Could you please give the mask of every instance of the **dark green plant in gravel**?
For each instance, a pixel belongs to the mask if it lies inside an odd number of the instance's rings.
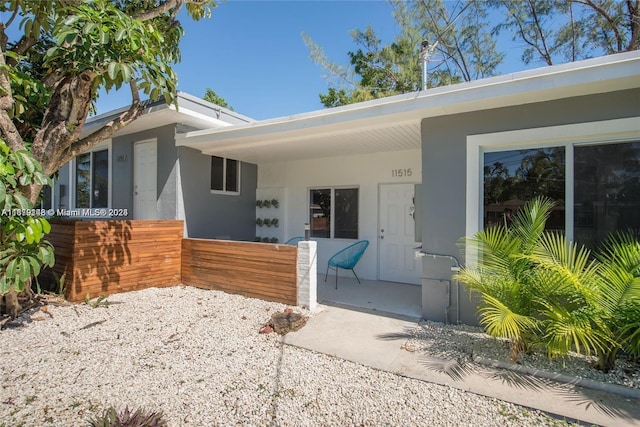
[[[528,203],[517,213],[511,226],[500,225],[482,230],[466,241],[467,248],[474,249],[478,257],[477,264],[463,268],[456,278],[471,289],[480,293],[483,301],[479,308],[481,322],[489,335],[509,339],[514,362],[521,351],[526,351],[533,345],[542,346],[550,357],[563,357],[572,351],[588,355],[597,355],[599,360],[596,367],[604,371],[610,370],[620,349],[636,357],[640,354],[640,243],[635,236],[621,234],[610,238],[594,255],[585,247],[568,241],[562,233],[545,231],[545,223],[554,204],[549,199],[537,198]]]
[[[89,420],[89,427],[164,427],[169,426],[162,411],[147,411],[140,408],[132,412],[127,406],[123,411],[118,412],[113,406],[104,411],[102,416]]]
[[[516,213],[511,228],[500,225],[479,231],[476,235],[467,238],[465,244],[476,252],[478,257],[477,265],[463,268],[456,278],[471,289],[480,293],[483,301],[479,309],[481,322],[490,336],[508,338],[511,346],[511,357],[515,362],[520,352],[528,351],[540,332],[540,324],[536,314],[536,296],[539,292],[536,279],[533,274],[534,262],[529,258],[544,232],[545,224],[553,204],[549,199],[535,199],[527,204],[524,208]]]
[[[622,233],[610,237],[602,246],[598,252],[597,257],[601,264],[600,274],[602,278],[601,291],[600,316],[606,323],[612,345],[606,347],[604,351],[598,353],[598,368],[607,371],[612,368],[617,354],[622,349],[637,359],[640,355],[640,241],[630,234]]]

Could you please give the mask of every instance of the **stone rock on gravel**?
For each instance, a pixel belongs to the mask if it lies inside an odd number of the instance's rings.
[[[289,332],[296,331],[302,328],[306,324],[307,318],[302,315],[303,314],[293,312],[291,309],[285,309],[285,311],[273,314],[268,324],[275,332],[281,335],[285,335]]]

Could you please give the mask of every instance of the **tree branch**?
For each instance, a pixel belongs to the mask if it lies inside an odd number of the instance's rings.
[[[142,20],[140,21],[145,21],[153,19],[169,11],[174,8],[176,8],[171,15],[172,19],[174,19],[184,4],[205,4],[208,0],[166,0],[166,1],[151,9],[139,12],[133,15],[133,17]]]
[[[56,162],[61,166],[63,165],[78,155],[99,143],[109,138],[118,131],[135,120],[143,114],[146,109],[147,102],[133,102],[129,110],[121,114],[113,120],[109,122],[99,129],[87,136],[72,143],[62,154],[61,158]]]
[[[16,53],[22,55],[30,49],[36,44],[38,40],[31,36],[23,36],[14,46],[11,50]],[[16,65],[15,63],[10,65]]]
[[[153,19],[167,12],[173,8],[177,6],[182,7],[182,0],[167,0],[154,8],[147,10],[142,11],[134,14],[133,17],[142,20],[140,21],[145,21]]]
[[[0,110],[0,129],[8,145],[15,151],[21,150],[25,149],[24,143],[21,136],[10,117],[6,110]]]
[[[627,47],[627,51],[638,50],[639,46],[640,30],[640,0],[636,0],[635,2],[631,0],[627,0],[627,7],[629,14],[630,21],[629,24],[631,28],[631,35],[629,43]]]
[[[573,0],[574,2],[579,3],[591,8],[598,14],[604,18],[610,26],[615,35],[616,42],[617,46],[617,52],[623,52],[623,38],[619,31],[618,27],[611,16],[603,9],[594,3],[590,0]]]
[[[547,63],[549,65],[553,65],[550,52],[547,46],[546,41],[542,27],[537,14],[535,5],[529,0],[528,2],[532,15],[535,24],[535,28],[540,38],[542,44],[543,52],[539,48],[538,50]]]

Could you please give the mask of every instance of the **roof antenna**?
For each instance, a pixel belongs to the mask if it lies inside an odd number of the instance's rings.
[[[429,58],[432,54],[440,41],[436,41],[433,45],[430,45],[428,41],[424,40],[421,44],[421,51],[420,55],[422,60],[422,90],[427,90],[428,80],[428,66]]]
[[[463,13],[473,2],[469,2],[459,11],[455,17],[442,31],[438,37],[438,40],[431,46],[427,40],[424,40],[421,44],[422,74],[422,90],[427,90],[428,70],[428,62],[430,57],[433,53],[438,45],[441,37],[450,29],[451,29],[457,20],[461,17]]]

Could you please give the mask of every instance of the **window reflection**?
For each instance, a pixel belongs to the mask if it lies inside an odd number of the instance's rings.
[[[330,238],[331,218],[331,189],[314,189],[310,191],[310,233],[311,237]]]
[[[630,143],[605,144],[574,147],[574,168],[575,172],[574,189],[574,219],[576,240],[590,247],[595,247],[610,234],[619,231],[630,231],[636,235],[640,235],[640,141]]]
[[[545,196],[551,198],[556,204],[547,223],[547,229],[564,231],[565,201],[565,151],[564,147],[543,148],[490,152],[484,154],[484,228],[501,224],[510,226],[513,215],[529,201],[537,196]]]

